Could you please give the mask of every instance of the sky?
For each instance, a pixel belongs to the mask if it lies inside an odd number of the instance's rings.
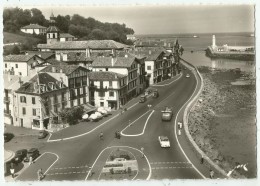
[[[116,22],[121,24],[125,23],[127,27],[133,28],[136,34],[171,34],[194,33],[207,33],[230,32],[254,32],[254,5],[184,5],[149,5],[132,5],[122,6],[115,5],[117,6],[54,6],[50,7],[46,6],[34,6],[42,11],[46,18],[48,18],[53,10],[54,16],[61,15],[69,15],[78,14],[85,17],[92,17],[100,21],[113,23]],[[34,8],[32,7],[20,7],[23,8]]]

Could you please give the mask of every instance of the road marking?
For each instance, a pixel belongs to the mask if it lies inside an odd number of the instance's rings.
[[[63,172],[59,173],[59,172],[47,174],[45,175],[49,176],[62,175],[73,174],[84,174],[88,172],[89,171],[84,171],[80,172],[65,172],[61,173]]]
[[[140,152],[142,155],[142,151],[136,148],[128,146],[109,146],[111,147],[107,147],[105,148],[101,151],[91,167],[91,168],[87,175],[85,179],[85,181],[87,180],[89,176],[92,171],[92,170],[96,163],[99,158],[104,151],[110,148],[128,148],[133,149]],[[145,179],[148,180],[151,178],[152,172],[151,166],[148,159],[146,155],[144,153],[144,156],[148,164],[149,168],[149,174],[147,178]]]
[[[88,168],[88,166],[80,166],[78,167],[59,167],[53,168],[50,170],[55,170],[56,169],[60,170],[65,169],[79,169]]]
[[[125,134],[122,132],[126,129],[138,120],[150,111],[151,110],[148,111],[138,118],[133,122],[131,123],[120,132],[122,136],[140,136],[144,134],[148,121],[155,110],[152,110],[152,111],[148,117],[146,121],[142,132],[141,133],[132,135]]]
[[[182,77],[183,73],[181,73],[179,77],[173,81],[167,84],[161,85],[152,85],[150,86],[155,86],[156,88],[156,86],[160,87],[163,86],[167,86],[171,84],[176,81]]]
[[[153,170],[166,169],[177,169],[190,168],[194,168],[192,167],[152,167]]]
[[[177,119],[180,112],[183,108],[193,97],[197,89],[198,84],[198,80],[196,75],[195,73],[196,82],[196,86],[194,91],[192,95],[179,110],[177,114],[176,113],[175,122],[175,137],[179,147],[180,147],[181,150],[185,157],[188,161],[188,162],[192,164],[192,166],[202,177],[202,178],[206,179],[206,178],[192,163],[185,153],[179,142],[177,135]]]

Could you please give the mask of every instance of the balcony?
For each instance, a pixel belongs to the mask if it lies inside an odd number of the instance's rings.
[[[11,115],[11,111],[9,110],[4,110],[4,114],[7,116],[10,116]]]
[[[10,97],[4,97],[4,103],[9,103],[10,101]]]

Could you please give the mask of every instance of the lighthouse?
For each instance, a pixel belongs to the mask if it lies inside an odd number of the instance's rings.
[[[214,34],[212,37],[212,49],[215,49],[217,47],[216,44],[216,39]]]

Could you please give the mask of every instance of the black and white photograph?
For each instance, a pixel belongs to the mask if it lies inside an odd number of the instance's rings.
[[[171,180],[198,180],[202,181],[257,180],[257,106],[256,21],[257,6],[253,0],[245,4],[148,4],[82,4],[76,0],[74,4],[50,4],[22,3],[12,4],[9,0],[2,8],[2,81],[2,106],[3,150],[4,163],[2,175],[6,183],[45,182],[55,185],[55,181],[83,181],[87,184],[91,181],[100,181],[104,183],[112,181],[122,181],[133,182]]]

